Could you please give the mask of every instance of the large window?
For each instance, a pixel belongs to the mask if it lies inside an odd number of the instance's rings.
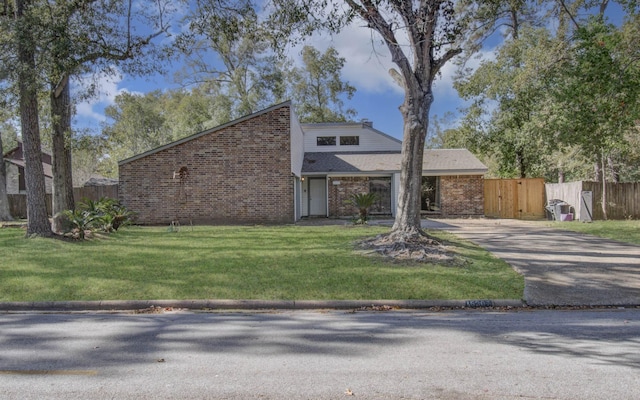
[[[340,145],[343,146],[355,146],[359,145],[359,136],[341,136],[340,139]]]
[[[422,178],[421,211],[426,212],[440,212],[440,177],[428,176]]]
[[[379,178],[371,178],[369,182],[369,191],[376,194],[376,202],[370,209],[370,213],[375,214],[391,214],[391,177],[381,177]]]
[[[321,136],[317,137],[317,145],[320,146],[335,146],[336,144],[336,137],[334,136]]]

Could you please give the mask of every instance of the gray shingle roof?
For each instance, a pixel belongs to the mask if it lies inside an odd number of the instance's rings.
[[[384,173],[400,172],[401,155],[399,152],[351,153],[344,152],[332,153],[305,153],[302,174],[332,174],[341,173],[362,174],[379,172]],[[478,160],[472,153],[465,149],[426,149],[424,153],[423,168],[423,175],[442,175],[455,174],[460,175],[483,174],[487,172],[487,167]]]

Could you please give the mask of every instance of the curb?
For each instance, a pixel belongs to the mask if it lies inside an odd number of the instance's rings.
[[[370,300],[351,300],[317,301],[310,300],[300,301],[231,300],[136,300],[134,301],[71,301],[49,302],[0,302],[0,312],[21,311],[48,312],[97,311],[116,311],[139,310],[151,308],[169,308],[193,310],[298,310],[331,309],[420,309],[443,308],[481,308],[506,307],[517,308],[527,306],[522,300]]]

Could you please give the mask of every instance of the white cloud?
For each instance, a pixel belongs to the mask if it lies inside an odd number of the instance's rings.
[[[395,94],[403,94],[403,90],[392,78],[389,73],[390,68],[399,69],[391,60],[391,54],[381,38],[376,32],[363,26],[360,20],[344,29],[341,33],[332,37],[326,34],[314,36],[305,43],[324,51],[332,45],[346,61],[342,73],[343,78],[357,87],[358,91],[378,94],[391,92]],[[453,81],[458,67],[453,60],[444,65],[434,83],[434,93],[438,98],[447,97],[458,97],[457,93],[453,86]],[[478,57],[471,58],[466,66],[475,70],[482,60],[494,58],[492,49],[480,53]],[[408,37],[398,34],[398,38],[408,58],[412,59],[408,43]],[[298,46],[291,51],[295,63],[301,66],[300,52],[302,46]]]
[[[388,50],[377,33],[353,23],[351,26],[344,28],[340,34],[333,36],[326,34],[317,34],[304,43],[293,48],[289,53],[297,67],[302,65],[301,56],[302,45],[311,45],[323,52],[332,45],[346,61],[342,71],[342,78],[357,87],[358,91],[374,93],[384,93],[390,90],[397,93],[402,93],[402,89],[394,82],[388,72],[394,65]]]
[[[454,89],[453,82],[459,68],[459,66],[456,59],[452,59],[444,65],[434,83],[434,95],[438,97],[451,96],[458,97],[458,92]],[[470,73],[475,71],[483,61],[495,59],[495,54],[493,50],[483,50],[469,59],[464,66]]]
[[[115,68],[108,72],[102,72],[98,74],[88,74],[77,77],[72,80],[72,96],[76,97],[80,99],[76,106],[76,122],[83,127],[95,125],[105,121],[104,109],[115,102],[116,96],[122,93],[131,91],[120,86],[124,78],[121,72]],[[94,95],[87,98],[86,93],[93,88]]]

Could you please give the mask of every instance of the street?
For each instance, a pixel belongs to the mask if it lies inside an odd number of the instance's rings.
[[[157,314],[93,313],[52,314],[30,313],[0,314],[0,399],[416,399],[636,399],[640,390],[640,308],[591,310],[447,311],[296,311],[199,313],[172,310]]]

